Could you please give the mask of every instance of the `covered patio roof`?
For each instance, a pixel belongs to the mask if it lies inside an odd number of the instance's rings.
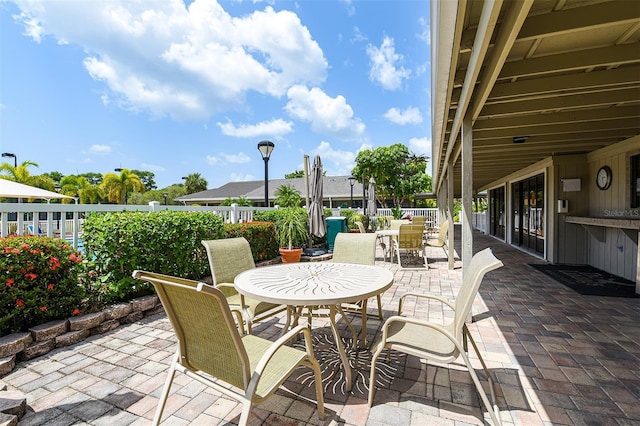
[[[473,131],[473,189],[480,192],[497,180],[550,156],[591,152],[640,134],[640,3],[635,1],[565,0],[527,0],[510,2],[482,0],[453,0],[442,2],[432,1],[432,69],[433,171],[434,193],[442,187],[449,163],[453,164],[455,196],[459,196],[461,184],[461,139],[463,118],[471,121]]]

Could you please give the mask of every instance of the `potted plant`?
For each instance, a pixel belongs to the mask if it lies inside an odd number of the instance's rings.
[[[308,241],[308,217],[305,209],[301,208],[283,208],[278,218],[275,223],[276,232],[280,247],[279,251],[282,257],[283,263],[288,263],[299,262],[302,252],[302,246]]]

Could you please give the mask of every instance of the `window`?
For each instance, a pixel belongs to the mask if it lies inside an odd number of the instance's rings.
[[[635,155],[630,157],[631,163],[631,186],[630,208],[640,208],[640,155]]]

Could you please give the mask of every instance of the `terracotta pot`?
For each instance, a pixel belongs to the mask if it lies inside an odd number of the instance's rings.
[[[285,248],[280,248],[279,251],[281,255],[283,263],[295,263],[300,262],[302,252],[302,248],[295,248],[290,250]]]

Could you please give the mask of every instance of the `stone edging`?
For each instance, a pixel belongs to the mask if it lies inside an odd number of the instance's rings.
[[[156,295],[150,295],[119,304],[114,305],[99,312],[76,316],[63,320],[56,320],[30,328],[28,332],[16,333],[0,337],[0,377],[4,377],[13,370],[17,362],[28,360],[45,354],[54,349],[71,345],[80,342],[92,335],[102,334],[120,326],[138,321],[144,317],[165,312]]]

